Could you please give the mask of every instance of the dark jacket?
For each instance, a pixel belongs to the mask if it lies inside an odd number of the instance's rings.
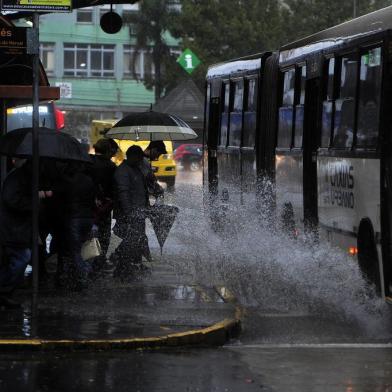
[[[31,180],[31,174],[23,167],[12,170],[5,179],[1,195],[0,208],[0,242],[2,246],[16,247],[21,248],[30,248],[32,237],[32,205]]]
[[[66,175],[53,187],[53,201],[59,208],[62,216],[62,220],[66,221],[73,218],[93,218],[94,216],[96,187],[95,187],[93,181],[90,176],[81,171]]]
[[[146,185],[148,193],[156,197],[163,195],[164,192],[162,187],[159,185],[152,169],[151,164],[148,158],[144,157],[144,159],[140,162],[139,166],[145,178]]]
[[[144,177],[143,174],[137,164],[125,160],[116,170],[114,176],[115,204],[114,214],[116,219],[127,218],[136,214],[140,215],[148,204],[148,195]]]
[[[113,199],[113,179],[114,173],[116,169],[116,165],[108,158],[102,155],[90,155],[92,163],[89,169],[89,173],[91,176],[98,190],[97,198],[101,199],[108,198]]]

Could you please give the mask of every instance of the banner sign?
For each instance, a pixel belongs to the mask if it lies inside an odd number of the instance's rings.
[[[72,83],[68,82],[57,82],[56,81],[55,86],[60,88],[60,98],[72,98]]]
[[[26,39],[26,32],[27,28],[19,27],[0,27],[0,53],[4,55],[17,55],[26,53],[27,40]]]
[[[9,11],[25,11],[60,12],[72,12],[72,0],[1,0],[1,9]]]

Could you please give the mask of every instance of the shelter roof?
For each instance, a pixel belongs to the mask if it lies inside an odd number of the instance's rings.
[[[31,103],[32,99],[32,85],[33,81],[32,68],[32,56],[26,54],[20,55],[6,55],[2,54],[0,60],[1,71],[0,76],[0,99],[5,99],[8,107],[22,104]],[[54,100],[59,99],[60,95],[60,91],[58,87],[50,87],[48,79],[44,67],[40,61],[39,78],[39,96],[41,101]],[[13,24],[6,18],[0,15],[0,26],[4,26],[11,27]]]
[[[153,107],[154,111],[173,114],[178,116],[183,119],[195,130],[202,130],[204,122],[204,98],[201,92],[194,82],[190,79],[187,79],[172,90],[164,97],[159,100]]]

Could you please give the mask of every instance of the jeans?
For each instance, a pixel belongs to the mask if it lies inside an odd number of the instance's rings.
[[[28,248],[17,248],[5,247],[3,250],[4,254],[5,264],[0,267],[0,291],[4,291],[9,292],[13,291],[18,284],[23,280],[24,273],[27,266],[30,261],[31,257],[31,250]]]
[[[114,253],[113,257],[115,264],[114,276],[125,277],[131,273],[136,265],[141,265],[143,252],[145,247],[145,218],[134,218],[132,222],[128,224],[123,230],[127,232],[122,241]]]
[[[101,270],[105,267],[106,263],[106,255],[109,247],[111,235],[111,213],[101,218],[97,225],[98,227],[98,231],[97,235],[101,248],[101,252],[102,252],[100,256],[96,257],[92,264],[92,269],[97,272]]]
[[[82,244],[88,239],[92,228],[93,220],[89,218],[72,218],[67,221],[67,225],[64,229],[64,238],[60,247],[59,254],[60,252],[58,273],[64,274],[66,279],[71,282],[78,282],[85,281],[91,269],[91,263],[82,260],[81,253]]]

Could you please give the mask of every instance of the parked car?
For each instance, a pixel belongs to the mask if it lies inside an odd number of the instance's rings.
[[[202,158],[203,154],[202,149],[202,144],[181,144],[174,152],[174,158],[178,164],[182,166],[185,170],[196,171],[200,170],[202,165]]]

